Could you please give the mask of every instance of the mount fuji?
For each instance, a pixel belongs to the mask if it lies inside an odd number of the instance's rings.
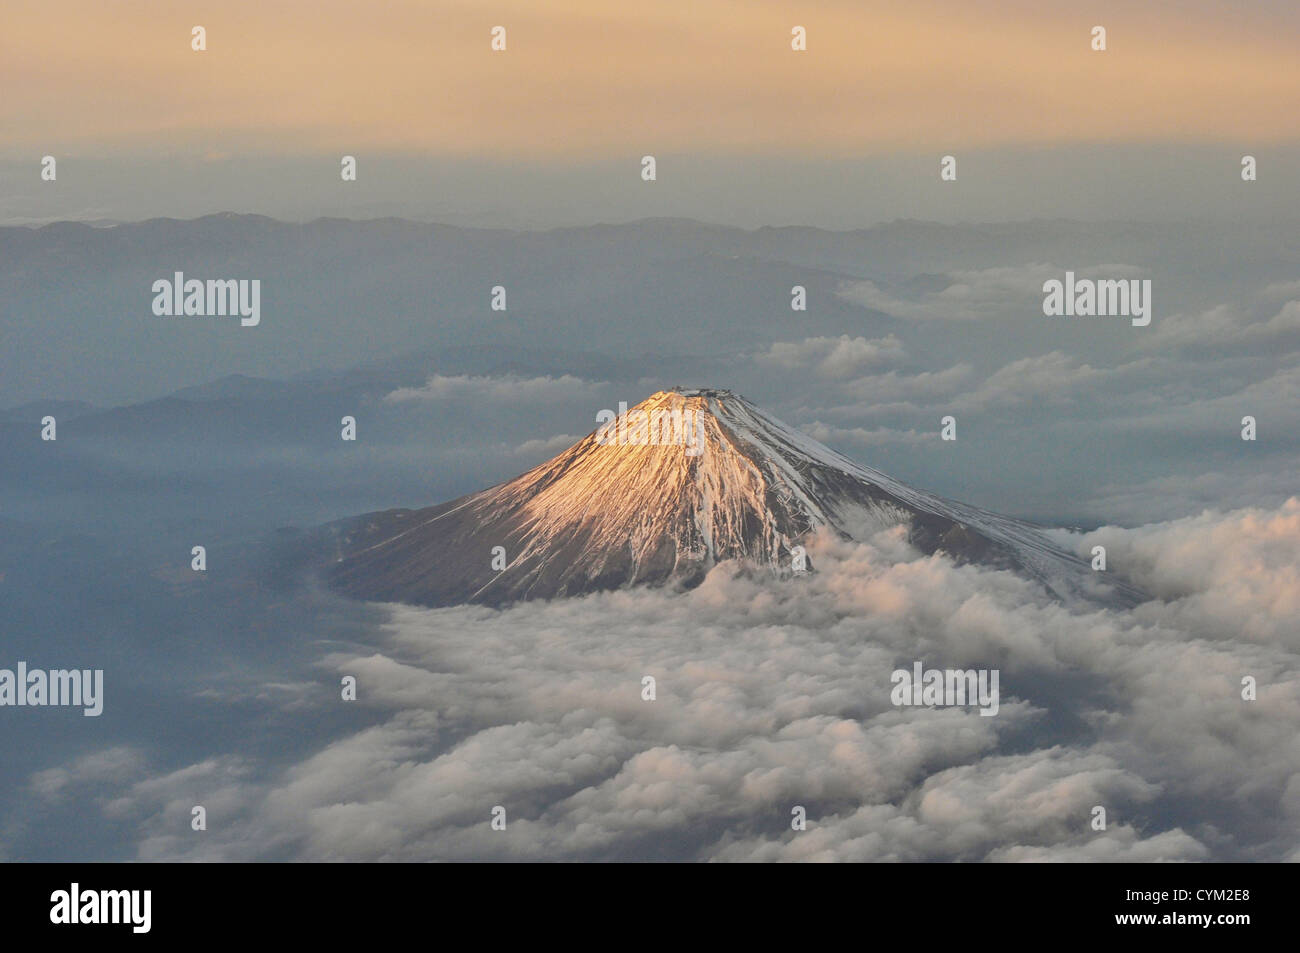
[[[778,576],[790,575],[800,562],[816,571],[800,547],[821,532],[856,541],[891,527],[904,527],[909,544],[926,555],[942,552],[957,561],[1013,571],[1032,578],[1060,600],[1117,605],[1136,605],[1142,594],[1120,582],[1102,582],[1086,562],[1051,542],[1039,526],[941,498],[854,462],[779,421],[729,390],[677,389],[658,392],[550,460],[506,483],[425,509],[389,509],[329,525],[332,561],[323,567],[330,587],[353,598],[436,606],[475,603],[497,606],[528,599],[566,597],[631,586],[693,586],[717,564],[731,559]]]

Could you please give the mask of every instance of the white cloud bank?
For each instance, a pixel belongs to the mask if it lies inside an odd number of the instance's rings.
[[[948,283],[939,291],[928,290],[916,295],[904,297],[881,288],[869,280],[844,282],[837,290],[838,296],[847,301],[903,319],[926,321],[967,321],[999,319],[1018,310],[1029,317],[1041,317],[1044,281],[1062,278],[1067,270],[1075,271],[1079,278],[1130,279],[1147,276],[1145,268],[1126,264],[1097,264],[1070,268],[1040,262],[1014,266],[1003,266],[978,270],[956,270],[942,276]]]
[[[323,658],[324,682],[355,674],[363,706],[378,723],[327,745],[301,763],[272,768],[238,751],[131,783],[89,761],[81,765],[112,820],[135,826],[140,859],[453,860],[457,859],[916,860],[951,861],[1300,859],[1300,660],[1297,656],[1300,499],[1274,511],[1246,510],[1127,530],[1106,528],[1075,543],[1106,542],[1112,567],[1148,587],[1156,599],[1130,612],[1069,610],[1015,575],[919,556],[892,530],[863,545],[820,540],[811,576],[778,583],[721,566],[689,593],[631,591],[496,610],[474,607],[434,610],[395,606],[368,649]],[[890,672],[917,660],[929,667],[1000,669],[1002,699],[994,718],[970,709],[895,708],[890,701]],[[33,778],[34,787],[67,794],[77,783],[77,763]],[[192,804],[208,806],[209,830],[199,835],[188,828]],[[1258,680],[1258,701],[1241,699],[1241,678]],[[808,830],[791,830],[791,809],[806,807]],[[508,812],[505,832],[488,824],[497,804]],[[657,700],[640,698],[645,675],[657,680]],[[1095,806],[1106,808],[1107,830],[1090,827]]]

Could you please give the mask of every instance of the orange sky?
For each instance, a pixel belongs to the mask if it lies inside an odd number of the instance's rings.
[[[648,3],[584,0],[504,0],[441,3],[236,0],[182,5],[171,0],[5,0],[0,41],[0,157],[47,153],[133,156],[372,152],[579,161],[646,152],[846,156],[904,150],[1082,142],[1218,142],[1247,145],[1300,139],[1300,4],[1026,3],[976,4],[965,0],[901,3],[702,0]],[[1095,22],[1108,27],[1108,52],[1092,53],[1088,33]],[[498,23],[508,28],[508,52],[489,50],[489,29]],[[808,52],[790,51],[790,28],[797,23],[808,28]],[[190,27],[207,27],[208,52],[190,51]]]

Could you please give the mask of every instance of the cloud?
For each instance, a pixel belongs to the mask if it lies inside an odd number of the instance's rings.
[[[510,375],[503,376],[433,375],[423,386],[399,388],[386,395],[383,400],[390,403],[421,401],[459,401],[468,400],[498,403],[539,402],[580,397],[590,394],[598,386],[566,374],[558,377],[547,376],[526,378]]]
[[[1107,526],[1073,539],[1078,552],[1090,552],[1094,545],[1106,546],[1108,566],[1159,598],[1160,618],[1183,630],[1210,639],[1245,639],[1300,648],[1300,632],[1294,626],[1300,615],[1300,497],[1292,497],[1276,509],[1248,508],[1225,514],[1208,509],[1197,516],[1131,529]]]
[[[899,318],[923,321],[953,321],[998,320],[1016,314],[1038,318],[1042,317],[1043,283],[1050,279],[1061,279],[1068,268],[1046,263],[1033,263],[1019,266],[1005,266],[979,270],[956,270],[946,274],[947,284],[943,289],[910,296],[882,289],[871,281],[844,282],[836,293],[843,299]],[[1078,277],[1120,279],[1147,276],[1146,270],[1137,266],[1124,264],[1097,264],[1070,268]]]
[[[1036,414],[1045,406],[1051,406],[1058,416],[1076,413],[1095,419],[1100,409],[1131,415],[1135,409],[1162,409],[1178,395],[1164,391],[1164,384],[1173,387],[1186,382],[1186,366],[1155,358],[1145,358],[1111,367],[1097,367],[1057,349],[1048,353],[1016,359],[1000,367],[979,382],[973,366],[963,362],[941,370],[907,374],[894,371],[860,377],[840,383],[838,393],[858,403],[828,407],[816,412],[845,420],[864,415],[889,416],[937,409],[972,412],[1029,410]]]
[[[894,371],[862,377],[844,383],[840,389],[843,394],[865,406],[841,409],[843,411],[879,410],[907,405],[915,409],[915,402],[925,403],[959,393],[974,374],[973,369],[969,364],[962,363],[937,371],[928,371],[912,374],[901,374]]]
[[[861,427],[839,427],[828,425],[819,420],[800,426],[801,431],[821,442],[829,444],[848,442],[864,446],[877,446],[887,444],[918,444],[938,438],[938,431],[930,432],[919,432],[915,430],[903,430],[881,427],[869,430]]]
[[[837,380],[849,378],[882,365],[900,361],[907,355],[901,341],[893,335],[878,339],[867,339],[842,335],[837,337],[815,337],[796,342],[779,342],[772,345],[767,352],[756,355],[755,360],[760,366],[789,371],[809,371],[822,379]]]
[[[1300,500],[1274,510],[1246,510],[1072,537],[1079,548],[1104,539],[1113,570],[1145,584],[1156,598],[1132,611],[1064,607],[1021,576],[916,554],[896,528],[861,544],[820,537],[812,543],[813,575],[781,581],[724,563],[689,593],[631,590],[502,609],[385,607],[386,620],[361,651],[337,648],[318,662],[326,681],[356,674],[359,707],[373,722],[286,766],[261,765],[238,751],[123,785],[107,804],[111,817],[139,825],[138,857],[149,859],[455,860],[464,859],[966,860],[971,861],[1285,859],[1300,833],[1300,667],[1296,652]],[[1001,708],[993,718],[971,709],[896,708],[890,701],[890,672],[915,661],[937,668],[990,668],[1001,672]],[[201,802],[220,820],[201,839],[188,836],[188,807]],[[1258,701],[1240,698],[1242,675],[1258,678]],[[795,805],[807,810],[808,830],[790,829]],[[488,826],[495,806],[507,810],[506,832]],[[1090,827],[1095,805],[1107,810],[1107,830]],[[642,678],[656,678],[657,699],[642,700]],[[47,771],[40,786],[65,786]]]
[[[1254,307],[1245,309],[1225,303],[1197,313],[1175,313],[1156,322],[1152,334],[1140,339],[1142,349],[1176,353],[1220,357],[1230,354],[1246,354],[1276,356],[1300,351],[1300,291],[1291,284],[1274,284],[1264,289]],[[1297,295],[1278,306],[1276,311],[1259,312],[1278,294]]]
[[[1133,524],[1159,520],[1173,519],[1212,508],[1233,509],[1255,504],[1279,506],[1296,490],[1296,482],[1292,474],[1300,471],[1300,457],[1292,456],[1283,459],[1278,465],[1261,472],[1254,459],[1243,457],[1238,459],[1232,469],[1218,470],[1195,474],[1175,474],[1131,484],[1107,484],[1098,489],[1089,503],[1088,510],[1100,519]]]
[[[1255,416],[1260,426],[1259,446],[1295,448],[1294,435],[1300,420],[1300,363],[1272,370],[1258,369],[1231,372],[1224,370],[1224,379],[1216,382],[1221,393],[1201,396],[1194,394],[1185,403],[1168,400],[1147,401],[1127,418],[1117,421],[1117,429],[1135,432],[1154,431],[1165,433],[1203,433],[1209,430],[1238,439],[1243,415]],[[1247,450],[1254,449],[1251,445],[1241,448],[1240,441],[1233,447]]]
[[[1059,409],[1072,404],[1087,413],[1095,413],[1099,402],[1121,398],[1130,409],[1133,404],[1128,392],[1151,386],[1158,362],[1147,359],[1109,368],[1094,367],[1058,350],[1013,361],[998,369],[972,391],[957,398],[954,405],[961,409],[980,410],[998,408],[1053,405]]]
[[[848,814],[819,819],[805,833],[731,841],[721,848],[719,859],[738,861],[940,861],[956,859],[981,859],[998,861],[1057,860],[1200,860],[1208,856],[1207,848],[1179,829],[1144,838],[1129,824],[1111,820],[1103,837],[1079,821],[1099,805],[1140,804],[1151,801],[1159,789],[1124,769],[1105,755],[1052,748],[1026,755],[994,756],[934,774],[898,806],[887,803],[860,807]]]
[[[531,457],[550,457],[566,449],[579,441],[582,437],[565,434],[560,434],[548,438],[527,440],[513,448],[511,452],[516,455]]]
[[[115,782],[119,783],[137,776],[145,769],[145,761],[140,751],[127,746],[117,746],[81,756],[67,765],[36,772],[29,778],[28,789],[43,800],[62,799],[70,790],[84,785]]]

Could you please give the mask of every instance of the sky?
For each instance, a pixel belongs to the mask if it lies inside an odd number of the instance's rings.
[[[1300,67],[1293,50],[1300,14],[1291,3],[1095,3],[1082,10],[1060,3],[816,3],[726,2],[613,6],[596,2],[388,3],[377,9],[348,3],[228,3],[202,12],[154,2],[52,4],[19,0],[6,5],[0,38],[1,222],[14,223],[70,218],[188,217],[214,211],[252,211],[289,218],[396,214],[468,224],[540,227],[678,213],[746,227],[783,223],[849,227],[900,217],[987,221],[1045,217],[1295,216],[1294,192],[1277,187],[1300,173]],[[1261,179],[1247,196],[1233,185],[1244,153],[1261,159]],[[648,153],[663,163],[653,186],[640,181],[640,158]],[[958,158],[958,182],[939,183],[938,161],[950,153]],[[44,154],[62,164],[57,187],[38,178]],[[343,154],[358,158],[358,180],[345,185],[337,174]],[[791,50],[792,27],[807,29],[807,50]],[[506,50],[492,51],[490,30],[506,27]],[[190,49],[194,25],[206,29],[206,51]],[[1093,51],[1091,30],[1106,27],[1107,50]]]

